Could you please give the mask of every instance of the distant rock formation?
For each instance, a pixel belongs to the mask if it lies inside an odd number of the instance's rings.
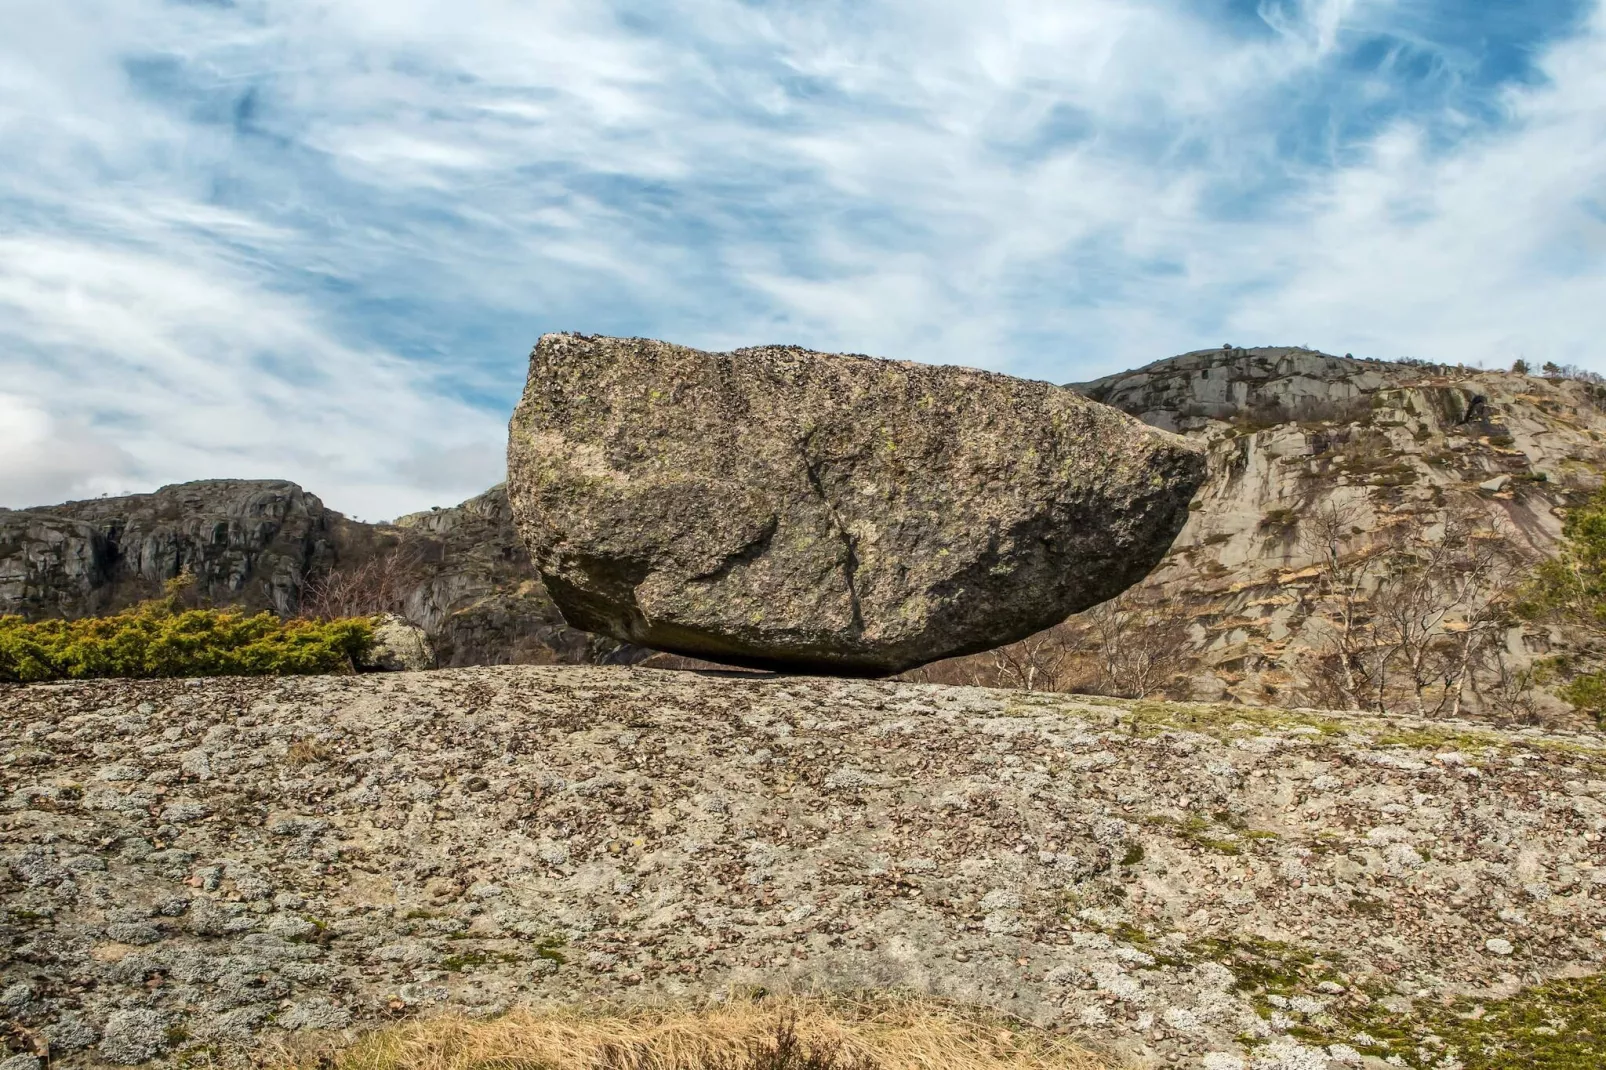
[[[74,502],[19,511],[0,510],[0,611],[31,617],[76,617],[114,611],[160,592],[165,581],[187,570],[195,576],[198,592],[206,599],[289,615],[295,611],[307,576],[335,566],[338,542],[350,542],[350,522],[326,509],[317,497],[286,481],[217,480],[168,486],[154,493]]]
[[[509,485],[515,518],[554,599],[571,624],[628,642],[694,657],[785,669],[878,675],[1019,639],[1118,593],[1147,573],[1171,544],[1205,469],[1197,449],[1063,388],[976,370],[766,347],[715,354],[651,340],[548,334],[532,353],[529,381],[510,428]]]
[[[395,611],[424,629],[439,665],[635,660],[646,652],[621,650],[617,643],[568,628],[542,586],[514,529],[501,485],[456,507],[414,514],[391,524],[363,525],[329,509],[315,496],[286,481],[217,480],[164,487],[155,493],[75,502],[24,510],[0,510],[0,614],[72,618],[109,613],[160,593],[165,582],[185,571],[195,576],[194,597],[201,603],[295,616],[332,581],[343,581],[351,612]]]
[[[1197,351],[1159,361],[1141,368],[1086,383],[1069,384],[1071,389],[1138,417],[1146,423],[1176,432],[1200,430],[1210,422],[1252,418],[1266,424],[1350,415],[1367,407],[1369,396],[1394,381],[1407,366],[1333,356],[1296,347],[1224,348]]]

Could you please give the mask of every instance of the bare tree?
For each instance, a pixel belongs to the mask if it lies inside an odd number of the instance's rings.
[[[1064,627],[1060,626],[1036,634],[1025,639],[993,651],[989,655],[992,680],[989,686],[1005,687],[1026,690],[1057,691],[1061,689],[1070,657],[1070,645]]]
[[[416,584],[422,556],[415,547],[403,544],[383,554],[372,557],[351,568],[334,570],[309,581],[304,588],[300,600],[300,609],[303,616],[319,619],[335,619],[399,611],[409,589]]]
[[[1352,503],[1328,503],[1301,519],[1299,547],[1313,559],[1319,571],[1313,611],[1327,610],[1320,614],[1326,631],[1316,650],[1313,676],[1324,703],[1355,710],[1372,705],[1372,696],[1386,676],[1386,659],[1379,658],[1370,626],[1370,594],[1386,557],[1369,546],[1352,549],[1363,511]]]
[[[1100,694],[1139,699],[1163,690],[1183,667],[1187,648],[1187,626],[1175,611],[1128,591],[1084,613],[1086,640],[1091,649],[1095,667],[1093,689]]]
[[[1318,698],[1354,709],[1390,710],[1404,704],[1419,716],[1459,715],[1469,689],[1479,691],[1479,677],[1507,672],[1498,650],[1510,616],[1508,607],[1523,574],[1524,557],[1507,531],[1476,506],[1448,509],[1439,523],[1426,528],[1357,538],[1357,510],[1329,505],[1302,524],[1303,543],[1321,571],[1312,610],[1321,619],[1324,636],[1315,650],[1312,679]]]
[[[1479,509],[1451,510],[1441,523],[1408,540],[1398,540],[1391,549],[1389,570],[1375,595],[1375,641],[1399,671],[1401,687],[1410,689],[1404,697],[1419,716],[1459,715],[1470,678],[1488,660],[1508,617],[1506,606],[1522,573],[1523,558],[1508,533]],[[1387,708],[1389,696],[1380,689],[1377,707]]]
[[[1480,682],[1478,674],[1473,677],[1472,682],[1485,706],[1517,723],[1532,724],[1540,720],[1538,699],[1539,689],[1532,667],[1517,668],[1511,664],[1502,645],[1495,643],[1490,646],[1486,672]]]

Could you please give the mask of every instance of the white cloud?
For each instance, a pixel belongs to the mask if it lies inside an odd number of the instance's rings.
[[[240,267],[218,258],[199,258],[194,247],[145,249],[36,238],[0,241],[0,344],[30,367],[28,377],[11,380],[10,408],[0,413],[20,420],[0,500],[11,505],[38,504],[54,478],[66,482],[56,498],[79,487],[126,490],[130,484],[220,477],[296,479],[344,509],[374,519],[390,515],[392,504],[422,490],[466,497],[499,478],[499,431],[484,415],[442,395],[429,371],[379,351],[354,348],[331,337],[300,301],[258,287]],[[455,479],[439,469],[426,481],[409,478],[430,451],[464,459]]]
[[[84,426],[63,425],[26,397],[0,392],[0,427],[6,430],[0,438],[0,502],[19,505],[43,504],[122,491],[134,466],[133,458],[117,445]]]
[[[1428,0],[1267,0],[1258,31],[1173,0],[917,0],[762,4],[693,0],[653,8],[576,0],[350,0],[332,5],[242,0],[231,6],[136,0],[15,0],[0,61],[0,367],[8,465],[0,505],[213,475],[293,477],[347,512],[379,517],[467,496],[497,478],[503,425],[530,342],[549,328],[644,333],[715,347],[774,341],[990,367],[1061,381],[1091,377],[1197,346],[1293,342],[1370,355],[1506,361],[1519,354],[1604,369],[1606,257],[1606,24],[1600,11],[1544,53],[1543,79],[1493,99],[1498,119],[1474,118],[1464,65],[1450,64],[1431,108],[1388,70],[1343,67],[1351,42],[1380,32],[1427,50]],[[1322,119],[1346,94],[1397,117],[1357,135]]]
[[[1507,363],[1516,357],[1571,363],[1606,371],[1606,226],[1606,14],[1598,13],[1585,32],[1556,48],[1545,61],[1548,84],[1510,93],[1506,104],[1511,124],[1495,134],[1473,137],[1448,153],[1427,148],[1420,130],[1403,124],[1379,138],[1362,164],[1335,173],[1314,189],[1293,223],[1256,235],[1256,244],[1276,252],[1277,285],[1263,300],[1239,306],[1229,321],[1235,333],[1319,339],[1331,345],[1377,355]]]

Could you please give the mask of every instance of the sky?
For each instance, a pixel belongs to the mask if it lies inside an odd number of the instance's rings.
[[[1054,382],[1084,381],[1193,348],[1293,344],[1361,356],[1504,365],[1519,357],[1606,368],[1606,0],[682,0],[0,0],[0,488],[0,506],[22,507],[203,478],[292,478],[346,514],[373,520],[465,499],[502,478],[506,427],[535,340],[549,330],[649,336],[714,350],[773,343],[986,368]]]

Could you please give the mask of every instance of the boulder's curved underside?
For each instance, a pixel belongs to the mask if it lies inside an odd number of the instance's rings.
[[[548,334],[532,353],[529,380],[509,431],[509,491],[517,524],[553,597],[571,625],[657,649],[725,662],[794,670],[877,676],[1018,640],[1116,594],[1149,572],[1179,531],[1206,467],[1197,447],[1061,387],[974,370],[771,347],[711,353],[651,340]]]

